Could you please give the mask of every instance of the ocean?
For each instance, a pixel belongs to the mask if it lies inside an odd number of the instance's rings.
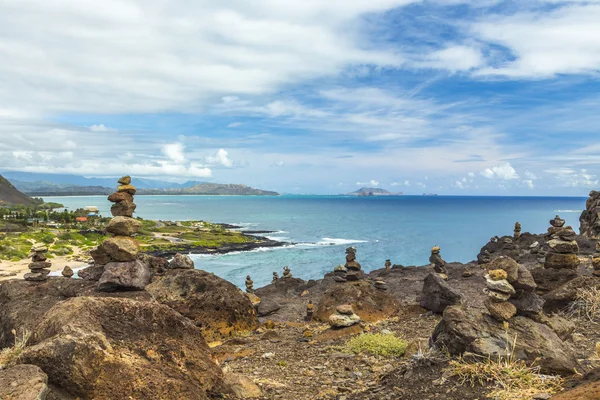
[[[345,248],[351,245],[357,247],[357,259],[366,271],[382,268],[386,259],[406,266],[427,264],[431,247],[438,245],[445,261],[467,262],[475,259],[480,249],[493,236],[512,235],[516,220],[522,224],[523,232],[541,233],[546,231],[550,221],[557,213],[578,231],[579,225],[578,218],[585,205],[586,198],[564,197],[469,197],[447,196],[353,197],[343,196],[305,196],[288,195],[276,197],[219,196],[138,196],[134,199],[138,205],[136,215],[148,219],[173,220],[201,220],[238,225],[250,230],[270,230],[275,232],[264,236],[296,244],[284,247],[213,256],[193,255],[197,268],[212,272],[243,288],[246,275],[250,275],[258,288],[270,282],[273,270],[280,274],[284,266],[289,266],[294,276],[304,279],[320,279],[324,274],[345,261]],[[82,197],[46,197],[45,200],[59,202],[71,209],[88,206],[98,206],[102,215],[110,216],[110,205],[105,196],[86,196]]]

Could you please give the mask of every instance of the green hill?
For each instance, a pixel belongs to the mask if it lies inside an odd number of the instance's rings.
[[[0,177],[0,206],[5,205],[15,205],[19,204],[24,205],[34,205],[35,201],[30,197],[24,194],[15,188],[8,180],[1,176]]]

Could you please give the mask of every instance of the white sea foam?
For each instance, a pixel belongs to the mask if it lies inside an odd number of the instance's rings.
[[[288,249],[296,247],[296,245],[292,244],[289,245],[273,247],[261,247],[254,249],[250,250],[238,251],[229,252],[224,254],[188,254],[192,258],[215,258],[233,255],[251,253],[255,253],[272,251],[284,249]]]
[[[580,213],[584,210],[556,210],[553,212],[560,213]]]

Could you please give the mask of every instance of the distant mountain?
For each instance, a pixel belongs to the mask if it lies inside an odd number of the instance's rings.
[[[155,195],[159,194],[178,195],[244,195],[267,196],[279,196],[277,192],[261,190],[239,184],[226,184],[202,183],[189,188],[173,189],[143,189],[138,191],[138,194],[144,195]]]
[[[33,188],[45,190],[51,188],[56,189],[57,185],[63,187],[93,187],[114,188],[119,177],[105,178],[87,178],[79,175],[61,174],[48,174],[24,172],[12,171],[8,171],[1,174],[14,183],[17,188],[24,188],[22,190],[32,190],[28,184],[35,184]],[[180,183],[141,178],[135,178],[135,186],[140,189],[188,188],[205,182],[197,181],[190,181],[180,184]]]
[[[15,205],[19,204],[28,205],[32,205],[36,203],[33,199],[17,190],[6,178],[0,176],[0,205]]]
[[[398,193],[393,193],[381,188],[371,188],[363,187],[353,192],[346,194],[348,195],[359,196],[389,196],[400,195],[404,194],[402,192]]]

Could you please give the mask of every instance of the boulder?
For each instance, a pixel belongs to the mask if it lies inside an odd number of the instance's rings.
[[[504,321],[508,320],[518,313],[516,307],[512,304],[508,302],[498,302],[494,301],[488,297],[484,302],[484,304],[491,316],[500,321]]]
[[[567,282],[577,277],[577,273],[575,270],[567,269],[553,269],[538,268],[531,270],[531,272],[538,287],[536,291],[539,294],[544,294],[557,288],[563,285]]]
[[[126,201],[121,201],[112,205],[111,210],[111,214],[115,217],[119,216],[132,217],[134,213],[136,208],[136,204],[130,201],[124,200]]]
[[[399,309],[399,305],[396,299],[388,292],[375,289],[368,281],[364,280],[331,285],[323,294],[320,298],[313,316],[313,320],[323,322],[328,322],[331,315],[335,313],[336,307],[343,304],[350,304],[362,320],[368,322],[374,322],[382,320],[393,314]]]
[[[94,249],[90,251],[90,255],[93,259],[95,264],[98,265],[104,265],[110,262],[111,260],[110,258],[102,246],[99,246]]]
[[[137,258],[148,266],[152,274],[152,275],[163,274],[168,268],[169,261],[165,258],[161,257],[157,257],[147,254],[142,254]]]
[[[49,310],[34,331],[30,344],[21,355],[22,362],[36,365],[45,371],[51,384],[73,396],[89,399],[188,399],[209,400],[208,392],[228,393],[221,370],[212,360],[210,351],[199,329],[190,321],[175,311],[163,305],[116,298],[77,297],[57,304]]]
[[[98,281],[101,277],[104,272],[105,265],[93,265],[82,269],[77,272],[78,277],[84,280],[94,281]]]
[[[169,269],[194,269],[194,262],[189,256],[180,254],[178,252],[168,264],[167,267]]]
[[[141,222],[133,218],[124,216],[116,216],[108,223],[106,227],[106,231],[112,234],[119,236],[131,236],[136,233],[140,230],[142,225]]]
[[[444,311],[442,319],[436,327],[431,339],[434,346],[448,352],[452,355],[457,355],[469,352],[494,359],[511,354],[514,358],[539,365],[543,373],[573,374],[576,368],[580,368],[574,348],[569,344],[565,342],[548,326],[523,316],[515,316],[511,320],[507,331],[503,323],[496,320],[489,315],[473,308],[464,308],[460,306],[451,306]],[[511,343],[515,343],[514,350]]]
[[[579,246],[575,240],[569,241],[553,239],[546,244],[555,252],[558,253],[563,253],[567,254],[572,253],[579,253]]]
[[[531,271],[524,266],[519,264],[518,271],[518,279],[514,282],[512,284],[515,289],[530,292],[534,291],[537,287],[537,285],[531,272]]]
[[[139,260],[125,262],[111,262],[104,267],[104,271],[98,283],[98,290],[108,292],[119,290],[142,290],[150,283],[152,276],[149,267]]]
[[[584,237],[592,239],[600,239],[600,192],[596,191],[591,191],[588,199],[586,203],[586,210],[583,211],[580,217],[580,234]]]
[[[489,264],[485,265],[488,270],[492,270],[501,269],[507,272],[507,279],[510,284],[518,280],[518,268],[519,266],[516,261],[512,258],[503,256],[493,259]]]
[[[567,254],[555,253],[551,252],[546,255],[544,266],[547,269],[576,269],[580,263],[577,254]]]
[[[343,314],[331,314],[328,320],[329,324],[332,328],[340,328],[349,327],[358,324],[361,319],[358,315],[354,314],[349,315]]]
[[[251,380],[247,377],[243,375],[239,374],[231,373],[226,373],[224,376],[224,382],[231,387],[231,389],[236,396],[240,399],[246,399],[259,398],[263,396],[263,394],[259,387]]]
[[[135,261],[140,250],[140,246],[136,239],[125,236],[117,236],[105,240],[101,245],[102,249],[109,257],[111,261],[125,262],[130,261]]]
[[[263,317],[271,315],[278,311],[281,307],[281,306],[277,301],[270,299],[264,299],[266,300],[260,302],[257,306],[257,314],[259,317]]]
[[[34,365],[18,365],[4,370],[0,370],[0,399],[11,400],[45,400],[49,391],[47,386],[48,378],[46,374],[38,367]]]
[[[199,270],[178,270],[167,270],[163,276],[158,278],[146,287],[146,291],[152,295],[158,302],[167,305],[193,321],[199,326],[207,340],[212,341],[230,337],[233,333],[257,329],[259,325],[256,311],[247,297],[236,286],[225,280],[205,271]]]
[[[444,280],[436,274],[430,273],[424,280],[423,289],[420,301],[420,306],[436,313],[440,313],[444,311],[446,307],[457,304],[461,301],[461,295],[459,291],[453,288]]]
[[[127,201],[133,203],[133,196],[128,193],[124,192],[116,192],[108,196],[108,200],[111,202],[116,203],[124,201]]]
[[[545,294],[543,297],[546,303],[544,307],[547,312],[562,310],[566,308],[577,299],[577,294],[580,289],[587,289],[595,287],[600,287],[600,278],[593,276],[580,276],[573,279],[553,290]]]
[[[543,311],[545,300],[540,296],[533,292],[526,292],[522,291],[517,294],[517,296],[510,297],[509,301],[516,307],[517,314],[527,316],[532,316],[538,314]]]

